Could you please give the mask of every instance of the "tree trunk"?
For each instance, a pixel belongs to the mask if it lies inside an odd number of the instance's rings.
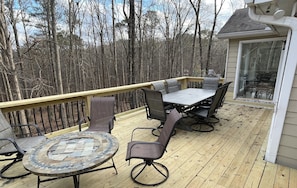
[[[59,46],[58,43],[56,30],[56,26],[55,7],[55,0],[51,0],[51,10],[50,8],[51,14],[51,24],[53,41],[54,53],[54,59],[56,63],[57,71],[58,90],[58,94],[64,94],[63,85],[62,74],[60,58]],[[67,121],[67,113],[66,115],[65,103],[61,104],[61,116],[63,127],[67,127],[68,126]]]
[[[138,24],[138,38],[139,36],[138,43],[138,62],[139,64],[138,69],[137,73],[138,71],[138,76],[139,82],[144,82],[144,78],[143,61],[142,42],[143,38],[142,34],[143,30],[141,26],[142,20],[142,0],[140,0],[139,4],[140,8],[139,6]]]
[[[128,26],[129,43],[128,54],[129,74],[128,76],[129,78],[129,84],[134,84],[136,83],[135,70],[135,5],[134,0],[131,0],[129,1],[130,7],[129,17]],[[134,93],[131,93],[130,96],[130,104],[132,109],[136,108],[135,107],[136,101],[136,97]]]
[[[114,64],[114,69],[116,84],[114,85],[119,86],[119,82],[120,76],[118,73],[118,63],[117,59],[116,42],[115,25],[115,16],[114,1],[116,0],[112,0],[112,30],[113,42],[112,46],[113,52],[112,56],[114,57],[112,57]]]
[[[213,23],[211,31],[209,38],[208,47],[206,63],[205,70],[206,74],[208,74],[209,65],[210,61],[211,54],[211,50],[213,39],[213,37],[216,25],[217,18],[220,12],[225,1],[226,0],[221,0],[221,3],[218,9],[217,8],[217,0],[214,0],[214,16]]]
[[[7,22],[6,22],[4,10],[4,2],[5,1],[1,0],[0,15],[0,39],[1,49],[0,47],[1,54],[1,58],[3,67],[0,68],[4,70],[4,74],[9,73],[12,77],[13,84],[15,87],[15,92],[10,91],[10,93],[15,93],[16,95],[16,100],[21,100],[23,99],[21,91],[21,88],[18,76],[18,73],[16,69],[14,60],[13,55],[13,51],[12,47],[8,30]],[[24,110],[21,110],[20,113],[21,113],[20,118],[21,116],[20,123],[23,124],[27,124],[27,123]],[[14,100],[12,94],[11,95],[10,100]],[[24,131],[28,132],[28,129]]]
[[[76,21],[76,16],[74,8],[74,2],[73,0],[69,0],[68,3],[68,19],[69,37],[69,52],[68,57],[69,67],[71,74],[70,73],[68,82],[72,82],[73,83],[68,83],[68,87],[71,85],[74,85],[74,91],[78,91],[78,83],[77,72],[75,63],[74,58],[73,38]],[[71,88],[68,88],[68,93],[69,92],[71,92]],[[74,80],[73,81],[71,75],[73,75]]]
[[[199,16],[200,10],[201,0],[198,0],[197,3],[197,8],[192,1],[193,0],[189,0],[195,13],[195,26],[193,39],[192,44],[191,63],[190,68],[190,76],[194,76],[195,71],[197,63],[196,62],[196,41],[198,29],[198,25],[199,27],[199,33],[201,29],[200,28]],[[202,55],[202,53],[200,53],[200,58]]]

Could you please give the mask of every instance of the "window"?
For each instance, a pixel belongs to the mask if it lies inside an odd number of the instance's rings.
[[[241,43],[241,47],[239,67],[237,81],[237,97],[243,98],[247,98],[269,100],[273,100],[274,92],[278,71],[281,54],[283,47],[283,40],[269,40],[271,41],[247,42]]]

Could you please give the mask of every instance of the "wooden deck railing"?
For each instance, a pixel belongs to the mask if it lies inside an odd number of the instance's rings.
[[[45,134],[76,126],[78,121],[85,115],[89,114],[90,98],[94,96],[110,96],[112,95],[116,97],[116,113],[120,113],[126,111],[142,107],[144,103],[141,88],[151,88],[153,82],[145,82],[147,83],[142,83],[122,86],[86,91],[57,95],[14,101],[0,103],[0,109],[9,120],[11,124],[29,123],[38,124],[41,130]],[[178,77],[182,89],[189,87],[201,87],[202,77]],[[223,82],[222,78],[219,82]]]

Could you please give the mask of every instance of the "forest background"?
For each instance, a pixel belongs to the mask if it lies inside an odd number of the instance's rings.
[[[210,69],[214,69],[216,73],[224,75],[227,41],[217,39],[215,35],[235,10],[244,6],[244,1],[228,0],[0,0],[0,74],[0,101],[8,101],[96,89],[164,79],[186,75],[193,76],[204,76]]]

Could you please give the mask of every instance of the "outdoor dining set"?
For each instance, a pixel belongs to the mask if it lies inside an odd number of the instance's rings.
[[[202,88],[193,88],[181,89],[177,80],[171,79],[165,80],[165,83],[161,81],[153,83],[154,90],[147,89],[143,89],[145,95],[147,119],[156,119],[161,121],[161,126],[160,124],[159,129],[165,121],[168,113],[174,108],[178,110],[184,117],[189,117],[195,119],[195,124],[198,123],[202,125],[206,125],[208,127],[206,130],[202,130],[201,127],[197,129],[190,125],[182,125],[186,129],[191,131],[194,130],[204,132],[209,132],[214,130],[213,124],[219,122],[215,115],[217,111],[223,104],[225,95],[229,86],[231,82],[227,82],[223,84],[219,83],[219,77],[205,77],[203,83]]]
[[[115,116],[114,112],[115,104],[115,97],[92,97],[90,105],[90,115],[79,120],[79,129],[78,131],[51,138],[45,138],[36,125],[35,128],[38,135],[36,136],[20,138],[15,136],[12,127],[7,121],[3,114],[0,111],[0,155],[5,156],[1,161],[12,160],[0,170],[0,174],[1,178],[13,179],[27,175],[31,173],[37,175],[37,188],[43,182],[69,177],[73,177],[74,187],[78,188],[80,175],[86,173],[102,170],[109,168],[114,168],[116,175],[118,172],[113,157],[117,153],[119,146],[117,138],[110,133],[114,127]],[[214,130],[214,124],[220,120],[215,116],[218,110],[223,104],[224,98],[230,82],[219,84],[219,77],[205,77],[202,88],[193,88],[181,89],[179,82],[175,79],[170,79],[152,83],[152,89],[144,88],[143,91],[147,118],[160,121],[160,126],[151,128],[153,135],[157,136],[156,140],[152,142],[137,141],[133,140],[134,133],[143,129],[149,129],[140,127],[133,130],[130,141],[127,146],[126,159],[127,161],[134,158],[143,159],[143,162],[133,167],[131,171],[131,177],[133,181],[139,184],[152,186],[161,184],[166,181],[169,175],[169,171],[165,165],[154,161],[163,156],[170,139],[175,133],[178,123],[180,127],[185,126],[187,130],[192,131],[209,132]],[[162,178],[156,182],[146,182],[138,179],[144,171],[145,168],[151,166],[158,172]],[[6,176],[5,173],[12,166],[21,160],[28,173],[14,176]],[[181,123],[183,118],[191,118],[195,120],[195,124],[206,125],[207,129]],[[110,166],[98,167],[108,161],[112,161]],[[89,123],[87,130],[82,128],[82,123]]]

